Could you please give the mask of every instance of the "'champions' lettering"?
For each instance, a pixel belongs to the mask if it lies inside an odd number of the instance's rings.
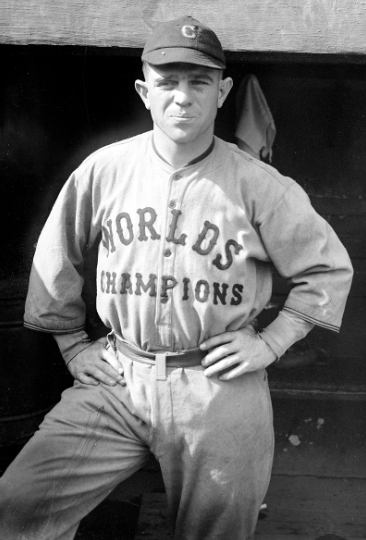
[[[210,301],[215,305],[229,305],[236,306],[241,304],[244,288],[242,284],[235,284],[232,286],[226,283],[221,283],[215,282],[211,284],[207,280],[201,279],[193,282],[188,278],[184,277],[181,283],[172,275],[162,276],[159,284],[157,275],[150,273],[148,279],[144,279],[141,273],[137,273],[133,276],[129,273],[122,273],[118,278],[116,273],[102,270],[100,274],[100,291],[105,294],[118,295],[116,294],[141,296],[146,293],[151,297],[157,297],[160,283],[160,301],[165,304],[170,300],[169,292],[174,289],[178,289],[180,293],[180,297],[182,301],[193,300],[203,303]]]

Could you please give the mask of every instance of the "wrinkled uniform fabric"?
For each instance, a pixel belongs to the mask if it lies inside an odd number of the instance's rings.
[[[316,324],[336,331],[340,325],[351,277],[350,263],[346,251],[327,222],[314,211],[305,192],[291,179],[280,175],[275,169],[252,158],[236,147],[216,138],[213,152],[201,162],[176,171],[152,150],[152,133],[147,134],[106,147],[91,155],[71,177],[60,194],[38,243],[32,271],[25,315],[25,326],[54,333],[75,331],[84,327],[86,310],[81,298],[84,253],[102,236],[99,246],[97,277],[97,308],[102,321],[118,335],[144,350],[180,350],[194,348],[207,338],[228,330],[236,330],[251,322],[262,310],[271,297],[273,263],[278,271],[294,285],[284,306]]]
[[[81,298],[85,253],[98,241],[97,308],[102,321],[118,336],[146,351],[175,351],[193,349],[212,335],[249,326],[271,297],[273,262],[279,272],[294,284],[285,307],[309,321],[334,330],[339,328],[352,273],[347,253],[328,224],[314,212],[305,193],[295,182],[216,137],[213,152],[202,161],[175,171],[153,151],[151,132],[104,148],[93,154],[73,174],[61,192],[37,245],[24,318],[28,327],[54,333],[75,332],[85,327],[85,306]],[[79,521],[117,485],[145,463],[150,449],[160,461],[177,540],[252,539],[260,505],[267,490],[273,455],[272,413],[265,371],[249,373],[228,382],[205,378],[201,365],[193,368],[168,368],[167,380],[157,381],[153,366],[140,364],[116,352],[124,370],[127,387],[87,386],[75,381],[74,387],[65,391],[59,404],[47,416],[43,424],[0,481],[0,536],[9,539],[37,538],[67,540],[73,538]]]
[[[263,501],[270,477],[274,444],[271,405],[265,371],[258,371],[236,379],[230,383],[204,377],[202,368],[167,368],[167,381],[156,381],[155,367],[128,360],[118,355],[125,369],[126,387],[90,386],[76,382],[74,387],[65,391],[60,402],[46,418],[38,431],[8,470],[1,483],[4,487],[0,505],[6,507],[6,518],[0,519],[1,538],[14,539],[71,540],[74,536],[80,519],[89,513],[114,487],[141,467],[149,457],[149,447],[160,463],[166,489],[176,540],[252,539],[260,506]]]

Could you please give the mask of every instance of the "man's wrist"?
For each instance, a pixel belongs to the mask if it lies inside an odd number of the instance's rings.
[[[74,333],[60,334],[53,334],[62,355],[67,366],[75,357],[75,356],[90,346],[93,342],[85,331],[83,330]]]
[[[261,333],[258,333],[258,336],[265,345],[268,354],[269,360],[269,364],[274,362],[278,360],[279,358],[276,352],[273,348],[270,343],[268,343],[267,339],[264,338]]]

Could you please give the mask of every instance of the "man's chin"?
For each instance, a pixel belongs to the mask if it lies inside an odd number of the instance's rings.
[[[181,128],[178,128],[172,131],[169,135],[170,138],[174,143],[179,144],[186,144],[195,143],[198,137],[196,133],[193,133],[189,130],[183,128],[185,127]]]

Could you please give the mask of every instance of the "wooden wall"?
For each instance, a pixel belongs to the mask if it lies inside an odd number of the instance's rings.
[[[291,63],[251,63],[233,62],[229,69],[237,85],[244,73],[256,73],[275,120],[277,131],[273,152],[273,165],[283,173],[295,179],[308,193],[315,208],[333,227],[350,254],[355,271],[354,279],[344,316],[341,332],[337,334],[317,328],[312,331],[309,337],[311,344],[325,351],[329,359],[329,367],[308,369],[298,372],[281,374],[279,385],[300,389],[311,388],[322,388],[333,395],[350,392],[364,400],[366,385],[366,371],[364,359],[366,351],[366,227],[366,156],[364,152],[366,141],[366,71],[365,66],[327,63],[321,64]],[[225,138],[232,137],[235,114],[234,93],[229,101],[223,118],[219,118],[218,127]],[[286,287],[283,281],[277,279],[275,287],[275,297],[281,304]]]
[[[179,3],[168,0],[143,0],[136,2],[125,0],[64,0],[58,3],[47,0],[2,0],[0,8],[0,43],[17,44],[45,44],[111,47],[142,47],[152,27],[158,22],[189,14],[214,28],[227,51],[269,51],[323,54],[363,54],[365,47],[366,21],[366,0],[279,0],[275,2],[271,0],[220,0],[207,1],[183,0]]]

